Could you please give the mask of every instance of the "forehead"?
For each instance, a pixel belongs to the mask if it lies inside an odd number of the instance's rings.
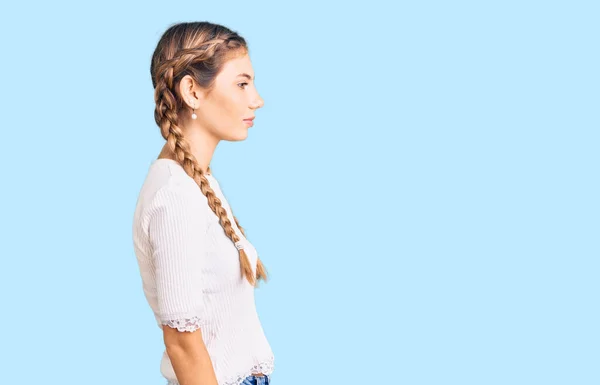
[[[253,77],[254,77],[254,74],[250,58],[248,54],[243,54],[245,55],[235,57],[230,59],[225,63],[221,72],[219,76],[225,79],[231,79],[235,78],[242,73],[246,73]]]

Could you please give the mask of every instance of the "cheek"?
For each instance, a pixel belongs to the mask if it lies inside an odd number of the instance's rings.
[[[244,126],[243,117],[245,100],[244,95],[240,92],[231,91],[226,93],[225,92],[217,94],[211,101],[208,113],[213,126],[219,131],[234,129]]]
[[[223,103],[224,112],[226,115],[226,119],[231,122],[241,122],[243,123],[242,119],[243,109],[243,102],[240,97],[234,98],[236,97],[232,97],[228,99]]]
[[[230,96],[223,95],[217,99],[214,104],[215,111],[219,111],[219,114],[224,118],[229,118],[234,110],[235,100]]]

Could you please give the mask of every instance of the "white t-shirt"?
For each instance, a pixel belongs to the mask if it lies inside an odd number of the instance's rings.
[[[241,275],[238,250],[219,223],[219,217],[209,208],[208,201],[196,183],[175,160],[168,159],[156,159],[151,164],[140,192],[135,210],[133,225],[133,244],[140,270],[144,294],[154,314],[158,326],[173,327],[183,332],[202,328],[202,335],[213,365],[219,385],[239,385],[245,378],[253,373],[261,373],[270,376],[274,368],[274,356],[262,328],[255,306],[254,287]],[[233,218],[230,207],[213,175],[206,175],[210,185],[226,211],[233,228],[238,235],[255,273],[257,257],[256,250],[240,231]],[[160,371],[170,384],[178,384],[172,365],[165,349],[161,360]]]

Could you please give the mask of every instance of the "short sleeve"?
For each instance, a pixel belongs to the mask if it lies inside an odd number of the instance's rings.
[[[202,325],[205,319],[203,300],[201,272],[206,253],[207,203],[199,189],[195,191],[190,186],[172,183],[158,190],[152,202],[149,215],[148,226],[149,241],[151,245],[154,267],[158,308],[158,315],[161,324],[183,331],[194,331]]]

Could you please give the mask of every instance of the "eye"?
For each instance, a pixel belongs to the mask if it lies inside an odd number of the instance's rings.
[[[244,89],[244,87],[239,85],[243,84],[244,85],[248,85],[248,83],[238,83],[238,86],[240,86],[240,88]]]

